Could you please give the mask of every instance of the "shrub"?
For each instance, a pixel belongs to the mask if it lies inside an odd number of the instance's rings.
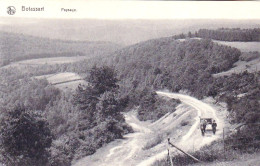
[[[154,121],[157,120],[169,112],[173,112],[175,111],[175,107],[180,103],[180,100],[170,99],[171,100],[164,98],[163,99],[157,95],[155,91],[147,88],[145,88],[141,93],[139,97],[140,98],[139,101],[140,106],[138,110],[138,118],[141,120],[150,120]]]
[[[36,165],[43,166],[47,164],[49,154],[47,150],[51,145],[52,139],[51,133],[47,123],[40,115],[33,111],[29,111],[22,108],[17,107],[17,108],[10,110],[6,110],[0,121],[1,126],[0,130],[1,134],[0,138],[1,142],[0,147],[1,145],[1,154],[4,158],[2,160],[3,163],[9,166],[18,165],[23,166],[32,165]]]
[[[52,145],[50,149],[51,152],[51,156],[49,158],[49,162],[51,166],[70,166],[71,164],[71,160],[73,156],[71,153],[70,148],[66,142],[62,139],[58,139],[58,140],[53,141]]]

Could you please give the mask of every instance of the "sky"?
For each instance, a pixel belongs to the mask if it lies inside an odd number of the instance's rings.
[[[107,19],[260,19],[260,1],[188,1],[190,2],[184,1],[118,1],[114,0],[110,1],[76,0],[71,1],[67,0],[39,0],[35,1],[27,0],[0,0],[0,17],[11,17],[46,18],[64,18],[62,19],[74,18]],[[21,11],[22,6],[29,7],[44,7],[44,12]],[[6,11],[8,6],[14,6],[16,9],[16,14],[9,16]],[[65,12],[61,11],[61,8],[70,9],[76,9],[76,12]]]

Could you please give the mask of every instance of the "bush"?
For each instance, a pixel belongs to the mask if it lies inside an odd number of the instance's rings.
[[[63,140],[65,139],[61,139],[53,141],[51,148],[50,147],[51,155],[49,159],[49,162],[51,166],[69,166],[71,165],[71,161],[73,157],[73,153],[72,155],[69,145]]]
[[[145,88],[140,94],[139,98],[139,102],[140,106],[138,110],[138,118],[141,120],[150,120],[154,121],[157,120],[169,112],[173,112],[175,111],[175,107],[181,102],[179,100],[162,98],[157,95],[155,91],[147,88]]]
[[[1,158],[3,163],[9,166],[18,165],[23,166],[34,165],[45,166],[48,161],[49,154],[47,150],[51,145],[52,139],[51,132],[46,122],[40,115],[33,111],[29,111],[19,107],[14,109],[5,111],[4,115],[1,118],[0,122],[1,126],[0,130],[1,134],[0,138],[1,142],[1,155],[5,158]]]
[[[207,162],[211,162],[215,160],[224,160],[223,150],[221,141],[216,141],[209,145],[205,146],[199,150],[195,152],[190,152],[191,156],[192,155],[201,161],[207,163]],[[189,157],[182,153],[180,154],[179,154],[172,156],[172,161],[174,165],[183,166],[189,165],[190,164],[194,164],[198,162]],[[168,157],[168,160],[164,160],[158,161],[153,164],[153,166],[166,166],[170,165],[170,161]],[[231,153],[227,153],[227,156],[228,154],[230,158],[233,158],[233,154]]]

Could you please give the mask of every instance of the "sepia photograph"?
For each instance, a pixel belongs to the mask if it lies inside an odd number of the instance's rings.
[[[260,166],[260,15],[260,1],[231,2],[159,1],[134,1],[112,0],[103,1],[81,0],[70,1],[48,0],[39,1],[19,0],[10,1],[0,0],[0,166]]]

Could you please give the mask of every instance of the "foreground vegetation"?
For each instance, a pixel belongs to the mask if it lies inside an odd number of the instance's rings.
[[[106,67],[99,68],[93,67],[88,78],[89,86],[79,86],[75,94],[62,92],[54,87],[49,85],[46,80],[39,80],[33,79],[17,71],[13,71],[12,75],[3,72],[1,74],[5,77],[1,77],[1,85],[5,91],[1,93],[1,114],[0,121],[1,125],[0,129],[1,133],[0,140],[1,138],[0,148],[1,152],[0,161],[7,165],[19,165],[23,166],[32,165],[55,165],[70,166],[72,160],[76,160],[84,156],[92,154],[103,145],[121,137],[126,133],[131,132],[131,128],[125,123],[124,118],[120,111],[125,107],[124,101],[117,97],[118,89],[116,74],[112,68]]]
[[[183,154],[179,154],[172,156],[172,161],[174,165],[182,166],[191,165],[207,165],[211,163],[225,161],[233,161],[237,159],[240,159],[240,157],[246,154],[260,153],[259,152],[259,144],[255,143],[254,146],[249,146],[245,148],[245,147],[239,149],[239,148],[233,146],[229,146],[227,147],[224,152],[223,146],[223,142],[221,141],[216,141],[209,145],[203,147],[198,151],[189,153],[201,161],[200,162],[200,163]],[[169,166],[171,165],[169,157],[165,158],[166,159],[156,161],[152,166]]]

